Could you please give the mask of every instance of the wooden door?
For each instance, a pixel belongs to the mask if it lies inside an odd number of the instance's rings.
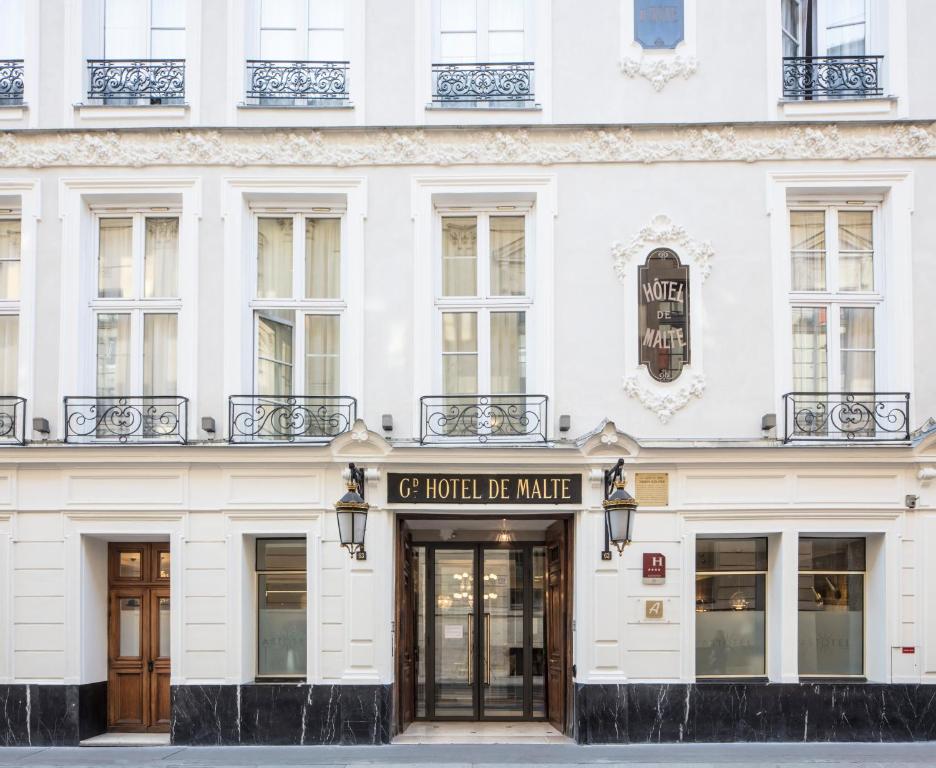
[[[548,528],[546,536],[546,670],[547,716],[550,723],[561,732],[565,732],[565,723],[567,679],[567,654],[566,547],[565,521],[558,521]]]
[[[411,533],[405,523],[401,523],[399,534],[400,538],[397,588],[398,622],[397,650],[398,666],[398,725],[401,732],[406,729],[415,717],[416,679],[416,596],[415,581],[416,577]]]
[[[135,544],[113,543],[109,546],[108,658],[108,729],[115,731],[168,731],[170,716],[169,694],[170,666],[169,634],[170,604],[168,544]]]

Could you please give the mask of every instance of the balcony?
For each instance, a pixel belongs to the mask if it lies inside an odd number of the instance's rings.
[[[905,442],[910,440],[909,393],[885,393],[841,392],[813,393],[795,392],[784,395],[784,443],[832,442],[863,443]]]
[[[17,106],[23,104],[24,92],[24,60],[0,60],[0,106]]]
[[[65,442],[79,444],[185,444],[187,440],[187,398],[175,396],[146,396],[142,397],[65,397]]]
[[[242,395],[230,397],[229,418],[229,441],[234,444],[289,443],[324,443],[351,429],[357,414],[357,402],[355,398],[346,396],[285,396]]]
[[[340,106],[349,99],[348,82],[349,61],[287,61],[247,60],[247,78],[246,101],[248,105],[271,106]]]
[[[0,445],[25,445],[25,408],[26,402],[24,398],[13,396],[0,396]]]
[[[548,397],[544,395],[505,394],[501,395],[458,395],[424,396],[420,398],[421,444],[545,443],[547,439]]]
[[[88,98],[91,103],[115,105],[162,104],[183,104],[185,96],[185,61],[181,59],[156,60],[150,59],[124,60],[109,59],[105,60],[88,60]]]
[[[486,105],[506,107],[534,107],[534,63],[530,62],[507,63],[432,64],[433,95],[432,100],[434,106],[473,106]]]
[[[803,100],[840,99],[856,99],[883,96],[883,90],[880,78],[881,63],[884,57],[879,55],[858,56],[783,57],[783,97],[787,99]]]

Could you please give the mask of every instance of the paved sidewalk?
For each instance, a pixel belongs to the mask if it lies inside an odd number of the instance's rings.
[[[276,766],[306,766],[343,768],[347,766],[379,766],[383,768],[412,768],[416,766],[444,766],[448,768],[492,768],[509,765],[562,766],[584,766],[589,765],[664,768],[669,765],[687,768],[760,768],[764,766],[840,768],[867,766],[877,768],[936,766],[936,742],[909,744],[787,744],[637,745],[622,747],[583,747],[572,745],[490,745],[353,747],[111,748],[0,748],[0,767],[39,768],[132,766],[143,768],[220,768],[228,766],[240,768],[264,768]]]

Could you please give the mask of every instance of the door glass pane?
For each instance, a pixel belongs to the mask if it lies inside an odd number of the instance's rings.
[[[415,714],[417,718],[426,717],[427,711],[426,670],[426,634],[427,630],[425,605],[427,584],[426,579],[426,548],[422,546],[413,546],[414,594],[416,625],[415,636],[416,650],[416,699]]]
[[[1,0],[0,5],[0,12],[4,21],[0,26],[0,50],[4,58],[17,59],[23,59],[25,52],[25,11],[26,3],[34,0]]]
[[[870,291],[874,289],[872,211],[838,211],[839,227],[839,289],[845,291]]]
[[[141,599],[137,597],[119,598],[119,656],[124,657],[139,657],[141,653],[141,622],[142,618]]]
[[[474,606],[474,549],[457,550],[437,549],[435,553],[435,565],[433,577],[435,581],[434,631],[435,643],[434,673],[435,677],[435,717],[473,716],[474,712],[475,647]]]
[[[841,309],[840,333],[842,392],[875,392],[875,372],[874,309],[870,307],[849,307]]]
[[[308,34],[308,47],[310,59],[318,61],[345,61],[344,42],[344,31],[340,29],[335,30],[329,29],[309,29]]]
[[[826,56],[855,56],[865,54],[865,38],[866,34],[865,19],[865,0],[822,0],[822,10],[825,14]]]
[[[523,550],[488,549],[483,551],[482,596],[482,692],[483,714],[494,716],[522,716],[524,695],[524,615]]]
[[[257,544],[257,571],[305,571],[307,566],[307,546],[305,538],[293,538],[291,539],[258,539]]]
[[[293,218],[272,218],[264,217],[258,219],[258,259],[257,298],[292,298],[293,262]]]
[[[177,322],[178,318],[176,314],[165,314],[145,313],[144,318],[144,369],[143,394],[147,396],[162,396],[175,395],[177,390]]]
[[[147,57],[146,38],[147,0],[105,0],[104,58],[113,59],[129,59]]]
[[[155,27],[185,27],[185,0],[152,0],[152,25]]]
[[[442,314],[443,354],[443,394],[473,394],[477,392],[478,382],[477,312],[448,312]]]
[[[532,717],[546,717],[545,677],[546,673],[545,622],[546,548],[541,546],[535,546],[532,550],[532,629],[531,637],[532,655]]]
[[[260,29],[260,59],[265,60],[296,60],[304,58],[305,53],[298,53],[297,36],[295,30],[267,29]]]
[[[295,676],[304,675],[306,670],[307,595],[306,574],[285,574],[261,574],[258,578],[258,601],[259,605],[258,636],[259,649],[258,658],[258,676]]]
[[[311,396],[336,396],[339,392],[339,317],[335,315],[306,315],[305,320],[306,343],[305,356],[305,394]]]
[[[793,389],[798,392],[828,392],[827,323],[827,310],[823,307],[792,307],[793,325]]]
[[[179,218],[163,218],[147,217],[145,228],[144,279],[144,296],[148,298],[157,297],[175,297],[179,296],[178,283],[179,228]]]
[[[185,59],[185,29],[152,29],[151,34],[151,56],[155,59]]]
[[[797,56],[799,52],[799,21],[800,5],[798,0],[782,0],[782,8],[781,8],[784,56]]]
[[[477,57],[476,50],[476,33],[453,33],[445,32],[441,34],[440,45],[440,58],[443,63],[470,63],[475,61]]]
[[[97,395],[107,397],[130,395],[130,315],[126,313],[100,313],[97,317]]]
[[[119,555],[119,577],[129,579],[140,579],[142,575],[142,553],[138,552],[121,552]]]
[[[158,553],[158,577],[161,579],[166,579],[170,578],[170,552],[166,551],[162,551]]]
[[[799,650],[799,675],[862,675],[864,670],[863,651],[864,574],[799,574],[799,620],[798,624]]]
[[[525,312],[492,312],[490,316],[491,338],[491,389],[493,394],[509,394],[526,393],[526,345]]]
[[[293,330],[295,314],[292,310],[268,310],[257,314],[257,394],[273,396],[292,395],[293,367]]]
[[[0,315],[0,395],[16,395],[18,387],[18,332],[19,324],[17,315]]]
[[[20,296],[21,225],[20,220],[0,220],[0,300],[18,300]]]
[[[308,0],[309,28],[342,28],[344,25],[344,0]]]
[[[298,29],[298,6],[296,0],[261,0],[260,21],[262,27]]]
[[[339,218],[328,219],[307,219],[305,233],[305,294],[307,298],[339,298],[340,294],[341,222]]]
[[[170,657],[170,598],[161,596],[158,600],[158,621],[159,625],[158,634],[158,641],[159,643],[158,656],[166,658]]]
[[[488,37],[489,57],[492,62],[520,62],[524,60],[524,33],[509,31],[491,31]]]
[[[474,296],[478,294],[477,277],[477,219],[473,217],[442,217],[442,296]]]
[[[790,211],[791,268],[791,289],[795,291],[816,291],[825,290],[826,275],[825,211]]]
[[[474,31],[476,27],[476,0],[440,0],[440,28],[444,31]]]
[[[98,296],[102,298],[129,298],[133,295],[132,243],[133,221],[129,218],[106,218],[99,221],[99,257]]]
[[[864,571],[866,563],[866,540],[862,538],[812,537],[800,537],[798,544],[798,553],[799,569],[806,571]]]
[[[765,674],[765,650],[766,646],[765,621],[765,592],[766,576],[762,574],[717,574],[696,576],[696,674],[701,677],[714,676],[759,676]]]
[[[495,296],[521,296],[526,294],[525,275],[525,218],[521,216],[496,216],[490,218],[491,282],[491,294]]]

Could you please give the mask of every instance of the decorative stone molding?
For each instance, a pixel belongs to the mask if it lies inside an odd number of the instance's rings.
[[[272,166],[337,167],[432,165],[542,165],[584,163],[734,162],[881,159],[936,159],[936,123],[884,121],[872,125],[858,123],[811,127],[766,124],[719,127],[598,127],[591,129],[567,127],[453,129],[449,128],[311,129],[150,129],[130,131],[81,131],[0,132],[0,168],[199,166],[267,167]]]
[[[622,72],[628,77],[633,78],[640,76],[648,80],[656,91],[661,91],[669,81],[679,77],[687,79],[697,71],[697,59],[693,56],[671,55],[662,56],[658,55],[643,55],[638,58],[626,57],[622,59],[620,64]]]
[[[646,388],[639,384],[636,375],[625,377],[623,385],[625,393],[638,399],[642,405],[655,414],[663,424],[666,424],[675,413],[683,408],[696,398],[701,398],[704,393],[706,383],[704,375],[696,373],[687,384],[677,389]]]
[[[652,248],[665,246],[676,247],[680,253],[691,258],[693,267],[698,269],[703,283],[711,273],[711,262],[714,252],[710,243],[697,241],[690,237],[684,228],[674,223],[664,214],[659,214],[636,234],[626,246],[618,241],[612,244],[611,251],[615,272],[622,283],[625,282],[628,264],[637,256],[646,255]]]

